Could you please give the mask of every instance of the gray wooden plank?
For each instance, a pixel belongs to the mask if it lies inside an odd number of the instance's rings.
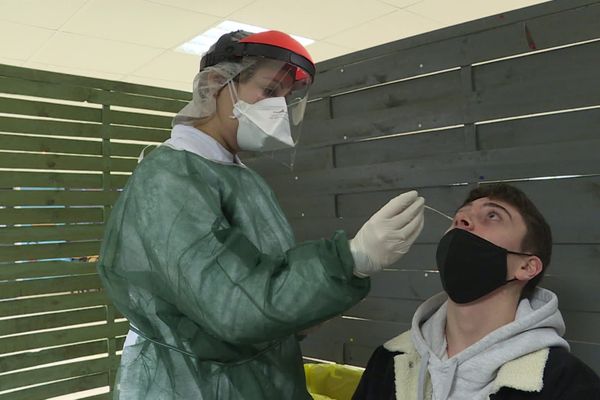
[[[300,197],[296,196],[286,197],[281,197],[279,200],[281,206],[285,214],[289,218],[335,217],[336,215],[335,197],[330,195],[328,196],[323,196],[318,195],[314,196],[306,196]]]
[[[549,115],[536,116],[492,123],[481,124],[477,126],[478,145],[481,150],[534,145],[549,143],[567,142],[594,139],[598,136],[598,128],[600,124],[600,109],[589,109]]]
[[[469,102],[467,112],[474,121],[478,121],[564,109],[600,105],[600,77],[597,72],[600,67],[600,42],[592,42],[586,44],[540,53],[524,58],[515,58],[477,66],[473,68],[475,91]]]
[[[424,120],[426,116],[436,113],[435,125],[450,125],[462,122],[462,104],[463,98],[460,71],[454,70],[406,81],[396,82],[332,97],[332,113],[334,119],[348,115],[361,115],[370,111],[383,110],[400,110],[403,117],[413,119],[411,126],[415,127],[416,121],[422,120],[423,127],[427,128],[435,123],[427,124]],[[402,131],[401,126],[397,131]]]
[[[265,177],[276,193],[303,193],[336,194],[415,187],[452,185],[459,183],[474,183],[483,181],[510,180],[563,175],[598,174],[600,166],[597,162],[600,151],[600,139],[570,143],[547,144],[534,146],[476,152],[467,152],[448,155],[425,156],[397,162],[341,168],[312,172],[302,172]]]
[[[596,374],[600,375],[600,345],[582,342],[570,341],[571,352],[575,355],[590,367],[596,372]]]
[[[384,321],[379,321],[337,317],[316,328],[304,339],[300,342],[303,356],[333,361],[343,364],[347,362],[344,348],[352,343],[358,343],[376,346],[399,334],[408,329],[410,325]]]
[[[600,125],[600,109],[585,110],[502,121],[477,125],[476,132],[478,150],[484,150],[565,142],[571,142],[597,138],[597,132]],[[357,142],[339,144],[334,146],[336,166],[341,167],[364,164],[371,164],[396,161],[413,157],[418,154],[424,156],[428,155],[469,151],[466,141],[464,129],[461,127],[383,138]]]
[[[312,171],[330,168],[333,166],[333,159],[332,148],[326,148],[308,149],[295,149],[272,152],[268,152],[260,154],[244,153],[240,153],[240,158],[244,164],[260,173],[262,176],[277,175],[285,172],[290,173],[301,171]]]
[[[460,127],[431,132],[425,132],[344,144],[334,145],[334,149],[337,168],[390,162],[413,158],[417,155],[422,156],[428,156],[438,154],[453,154],[459,152],[469,151],[465,143],[464,128]]]
[[[311,95],[315,98],[345,90],[354,89],[417,75],[533,51],[526,38],[524,28],[526,24],[533,36],[536,50],[597,38],[599,33],[597,23],[600,13],[600,9],[596,1],[554,1],[502,14],[501,16],[492,16],[385,44],[318,63],[317,68],[318,72]]]

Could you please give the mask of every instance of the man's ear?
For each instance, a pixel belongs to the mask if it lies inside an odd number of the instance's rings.
[[[525,264],[521,265],[515,274],[517,279],[525,281],[529,281],[542,272],[543,268],[543,264],[540,258],[536,256],[528,256]]]

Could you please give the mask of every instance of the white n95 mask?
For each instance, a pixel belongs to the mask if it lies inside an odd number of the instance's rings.
[[[284,97],[273,97],[264,99],[252,104],[243,101],[238,99],[232,84],[229,82],[229,87],[232,94],[232,99],[236,99],[233,109],[233,116],[238,120],[237,139],[238,145],[241,150],[252,151],[270,151],[291,148],[295,146],[291,133],[286,101]]]

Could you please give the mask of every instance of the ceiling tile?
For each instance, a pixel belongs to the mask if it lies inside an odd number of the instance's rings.
[[[15,66],[22,66],[25,61],[21,60],[12,59],[8,58],[0,57],[0,64],[10,65]]]
[[[4,20],[40,27],[56,30],[61,26],[80,8],[85,4],[87,0],[2,0],[0,3],[0,20]]]
[[[236,21],[260,26],[270,29],[278,29],[289,33],[303,36],[311,39],[320,40],[344,30],[394,11],[395,7],[376,1],[368,1],[352,2],[351,7],[347,0],[304,0],[301,7],[295,7],[290,11],[290,4],[285,2],[262,0],[258,0],[249,7],[244,8],[231,14],[228,18]]]
[[[539,3],[545,2],[545,0],[496,0],[492,1],[470,0],[458,0],[450,2],[446,0],[424,0],[405,9],[412,11],[428,18],[436,20],[441,22],[445,25],[452,25],[477,19],[496,14],[505,12]]]
[[[61,31],[120,41],[165,49],[176,47],[218,23],[220,18],[140,0],[92,0],[84,7],[66,24],[62,27]]]
[[[145,64],[160,54],[162,50],[131,44],[94,38],[66,33],[58,32],[30,61],[59,66],[63,66],[71,68],[76,68],[120,74],[127,74]]]
[[[418,15],[400,10],[376,19],[362,25],[335,35],[328,38],[327,41],[336,44],[352,43],[358,48],[363,49],[394,41],[436,29],[440,27],[440,23],[424,18]]]
[[[255,0],[238,0],[216,1],[181,0],[146,0],[149,2],[166,5],[178,8],[202,13],[216,16],[225,17],[237,10],[250,4]]]
[[[45,43],[55,34],[55,31],[8,22],[0,22],[0,37],[5,39],[0,41],[0,54],[4,57],[21,60],[26,60],[30,57]],[[18,40],[8,40],[5,38],[18,38]]]
[[[328,59],[336,57],[342,55],[355,51],[355,50],[350,48],[341,46],[323,41],[318,41],[306,47],[314,62],[319,62]]]
[[[187,82],[190,87],[195,75],[199,68],[200,57],[183,53],[172,51],[167,51],[151,61],[147,64],[132,72],[132,75],[166,80]]]

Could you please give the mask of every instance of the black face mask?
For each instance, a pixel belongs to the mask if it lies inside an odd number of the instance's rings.
[[[441,280],[444,289],[452,300],[456,303],[462,304],[474,301],[490,293],[496,289],[517,279],[506,280],[507,270],[507,253],[521,255],[532,256],[533,254],[522,253],[509,251],[463,229],[452,229],[443,236],[438,245],[436,257]]]

